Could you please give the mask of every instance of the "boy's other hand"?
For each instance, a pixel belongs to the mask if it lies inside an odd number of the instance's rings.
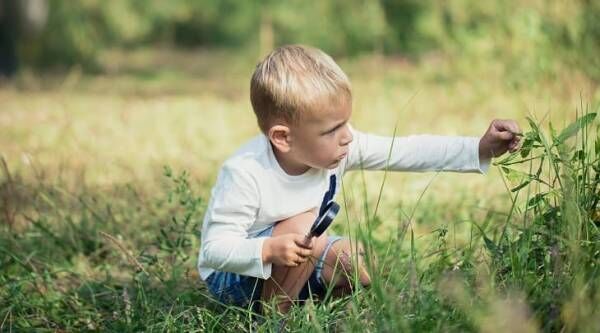
[[[515,120],[499,120],[497,119],[492,121],[486,132],[479,141],[479,155],[480,159],[488,159],[500,156],[507,151],[514,152],[518,150],[519,148],[520,137],[522,136],[521,129]]]
[[[291,233],[293,234],[286,234],[269,238],[266,239],[263,246],[263,262],[270,262],[274,264],[292,267],[295,267],[307,261],[312,254],[314,239],[307,239],[305,235]]]

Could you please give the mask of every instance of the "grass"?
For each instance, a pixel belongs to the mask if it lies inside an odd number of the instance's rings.
[[[282,318],[272,310],[256,318],[247,310],[219,304],[209,296],[195,269],[199,227],[219,163],[240,144],[257,132],[246,93],[253,62],[221,52],[178,53],[139,51],[129,55],[133,63],[117,52],[107,55],[107,72],[92,78],[75,69],[65,75],[39,77],[27,72],[0,89],[0,144],[2,156],[0,186],[0,331],[220,331],[277,330]],[[344,210],[332,229],[365,244],[373,285],[344,299],[330,299],[293,308],[285,323],[289,331],[599,331],[596,304],[600,301],[598,183],[600,147],[597,118],[598,90],[583,74],[566,70],[558,80],[539,79],[525,88],[505,81],[502,73],[465,70],[450,59],[429,58],[417,64],[369,57],[340,62],[353,81],[354,101],[353,125],[360,129],[391,136],[396,122],[398,135],[421,133],[481,135],[493,118],[516,118],[524,129],[524,150],[498,159],[488,175],[350,173],[344,178],[343,192],[338,199]]]

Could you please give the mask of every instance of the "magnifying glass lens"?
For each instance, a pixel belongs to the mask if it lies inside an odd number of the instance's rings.
[[[309,235],[311,237],[317,237],[321,235],[329,226],[333,221],[339,211],[340,207],[336,202],[330,201],[327,205],[322,216],[319,216],[311,228]]]

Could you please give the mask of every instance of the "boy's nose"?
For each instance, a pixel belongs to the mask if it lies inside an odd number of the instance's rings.
[[[353,136],[352,133],[347,125],[346,125],[344,129],[344,134],[341,141],[341,145],[344,146],[349,144],[353,140]]]

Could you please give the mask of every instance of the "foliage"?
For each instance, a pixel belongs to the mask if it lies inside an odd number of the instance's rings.
[[[510,281],[520,288],[537,283],[544,291],[535,288],[530,291],[530,300],[546,330],[559,330],[564,327],[581,329],[580,321],[588,319],[572,312],[560,316],[558,311],[570,302],[584,303],[593,302],[598,287],[599,273],[597,265],[600,248],[599,216],[600,180],[600,139],[597,125],[592,124],[597,114],[587,112],[557,134],[550,123],[550,138],[533,119],[527,118],[532,131],[526,133],[521,152],[510,155],[497,163],[510,181],[517,184],[511,191],[515,193],[515,203],[518,194],[525,193],[524,206],[515,208],[523,218],[522,226],[508,221],[503,231],[495,242],[483,235],[486,246],[494,262],[498,282]],[[516,171],[514,167],[521,164],[529,164],[529,172]],[[591,288],[590,294],[584,296],[576,294],[579,288]],[[595,137],[588,135],[596,133]]]
[[[525,75],[527,81],[540,75],[555,75],[558,66],[576,66],[589,76],[598,79],[598,54],[600,42],[600,30],[597,18],[600,13],[598,2],[582,0],[571,2],[534,2],[502,1],[485,2],[469,0],[447,1],[385,0],[377,1],[344,1],[336,0],[320,1],[316,4],[304,1],[227,1],[208,0],[198,1],[184,0],[166,1],[150,0],[102,1],[90,0],[73,3],[63,0],[48,0],[50,4],[49,22],[44,32],[34,39],[24,39],[21,48],[27,63],[43,68],[53,65],[81,65],[87,69],[99,69],[99,57],[103,50],[114,48],[128,48],[145,45],[165,44],[186,47],[230,47],[255,49],[259,44],[263,53],[273,46],[288,43],[304,43],[314,45],[336,56],[351,56],[363,53],[381,53],[406,55],[417,58],[429,51],[441,51],[464,59],[467,65],[482,57],[499,59],[515,77]]]
[[[197,234],[206,199],[197,195],[186,171],[176,175],[169,167],[164,168],[165,186],[161,193],[142,193],[132,184],[102,192],[84,188],[78,193],[65,191],[59,182],[28,183],[6,171],[0,187],[3,199],[0,241],[0,330],[104,330],[123,331],[160,330],[174,331],[275,330],[284,322],[287,328],[296,330],[399,331],[556,331],[597,331],[597,303],[600,298],[598,260],[600,241],[598,208],[600,139],[594,113],[587,111],[559,132],[549,125],[549,136],[533,118],[529,118],[530,130],[524,133],[523,149],[495,163],[507,177],[513,207],[506,215],[488,211],[483,220],[468,215],[469,236],[465,245],[457,246],[451,238],[452,225],[441,215],[449,209],[430,203],[407,214],[400,205],[399,224],[380,237],[376,235],[385,217],[367,215],[358,219],[352,240],[364,243],[373,285],[344,298],[331,298],[295,307],[286,318],[267,310],[264,315],[252,314],[248,310],[216,303],[198,280],[193,258],[198,245]],[[417,222],[424,219],[433,219],[446,222],[420,239],[414,235]]]

